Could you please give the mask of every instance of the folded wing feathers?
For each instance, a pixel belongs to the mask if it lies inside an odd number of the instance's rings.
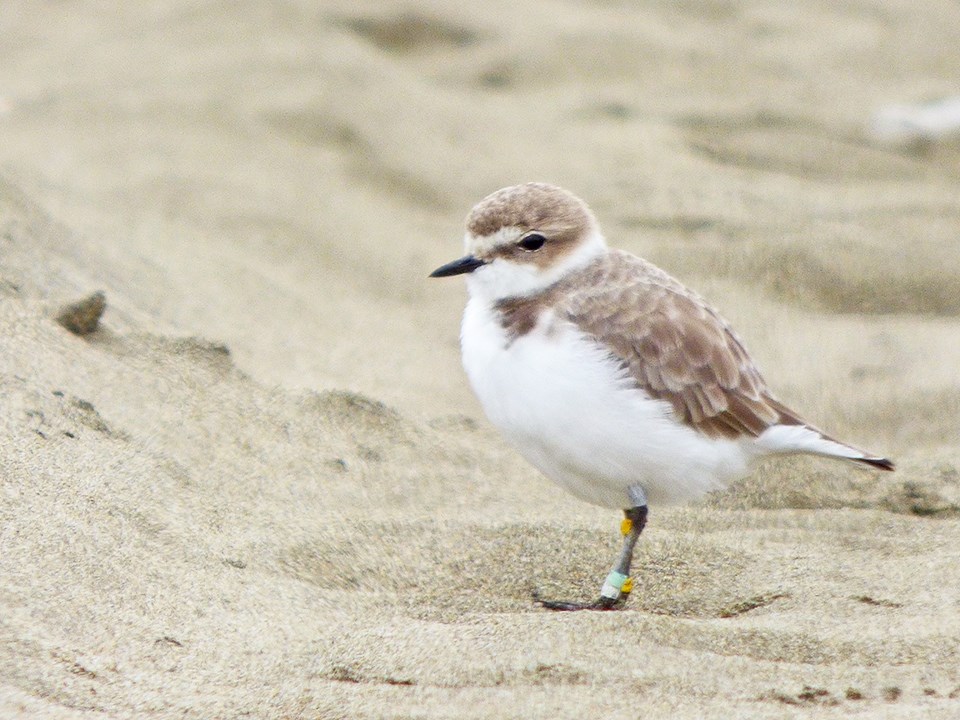
[[[773,451],[816,453],[859,461],[884,469],[893,469],[890,460],[873,456],[834,440],[810,425],[770,394],[757,368],[730,326],[708,304],[661,270],[629,254],[615,251],[586,271],[591,277],[578,276],[576,291],[572,286],[558,310],[585,333],[610,349],[638,385],[654,397],[670,402],[678,417],[706,435],[725,438],[754,437]]]

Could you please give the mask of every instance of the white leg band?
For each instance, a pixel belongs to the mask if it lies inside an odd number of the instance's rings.
[[[620,596],[622,587],[629,577],[612,569],[607,577],[601,589],[601,596],[614,600],[617,600]]]

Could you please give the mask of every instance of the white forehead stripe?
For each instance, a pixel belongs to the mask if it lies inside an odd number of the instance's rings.
[[[489,236],[476,237],[472,236],[469,232],[466,233],[464,239],[465,250],[470,254],[479,257],[491,254],[498,248],[515,243],[521,237],[522,232],[519,228],[513,227],[503,227]]]
[[[510,297],[518,297],[532,295],[549,287],[571,272],[578,270],[606,252],[607,248],[605,240],[599,231],[594,231],[579,242],[575,250],[565,255],[549,268],[542,270],[532,263],[522,263],[496,257],[490,264],[478,268],[467,276],[467,285],[471,295],[480,296],[494,301]],[[471,249],[475,255],[479,254],[475,242],[472,246],[468,244],[468,253]],[[518,236],[519,232],[515,227],[513,230]]]

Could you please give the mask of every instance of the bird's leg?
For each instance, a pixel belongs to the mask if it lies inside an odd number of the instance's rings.
[[[632,557],[635,545],[646,524],[648,509],[645,503],[624,510],[625,517],[621,524],[621,531],[624,537],[622,548],[615,565],[603,583],[599,599],[592,603],[583,603],[543,600],[534,594],[534,600],[547,609],[562,611],[585,610],[610,610],[624,605],[632,589],[632,581],[629,575]]]

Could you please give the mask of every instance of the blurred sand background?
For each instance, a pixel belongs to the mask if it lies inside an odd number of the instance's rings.
[[[811,2],[446,2],[3,3],[0,21],[0,718],[574,718],[593,717],[706,718],[960,717],[960,143],[884,146],[864,132],[873,111],[957,93],[960,80],[960,5],[946,0]],[[693,508],[655,508],[638,550],[636,592],[623,613],[553,614],[533,607],[530,593],[592,599],[618,545],[617,516],[568,498],[520,460],[486,424],[458,364],[462,281],[426,281],[429,270],[461,254],[462,219],[475,201],[500,186],[533,179],[563,184],[591,203],[612,243],[654,260],[707,296],[734,323],[782,398],[834,434],[897,459],[899,471],[881,477],[833,463],[795,460],[769,463],[751,479]],[[103,290],[108,306],[99,331],[79,338],[54,321],[58,307]]]

